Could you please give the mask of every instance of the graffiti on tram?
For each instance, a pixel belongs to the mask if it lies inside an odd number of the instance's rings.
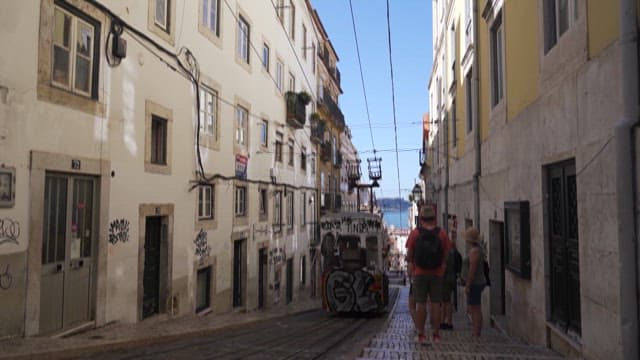
[[[377,219],[359,218],[341,217],[343,218],[330,219],[321,221],[320,226],[322,231],[333,231],[357,234],[366,234],[380,231],[382,227],[381,221]]]
[[[325,274],[325,283],[324,302],[331,311],[344,312],[365,312],[376,311],[384,308],[386,304],[384,302],[383,295],[380,291],[382,287],[369,272],[358,270],[350,272],[337,269]]]

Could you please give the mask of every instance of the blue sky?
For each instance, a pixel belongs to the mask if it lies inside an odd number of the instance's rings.
[[[346,122],[352,130],[353,140],[363,162],[363,180],[368,181],[365,158],[373,157],[371,150],[375,147],[382,160],[382,181],[377,193],[377,197],[398,197],[398,175],[395,148],[386,13],[386,0],[352,0],[354,14],[373,135],[373,147],[368,124],[349,5],[349,0],[312,0],[312,4],[318,12],[331,41],[339,57],[338,67],[341,73],[341,85],[344,92],[339,101]],[[402,196],[405,200],[419,173],[418,150],[401,151],[405,149],[416,149],[421,147],[421,116],[428,111],[428,83],[432,61],[432,51],[431,0],[390,0],[392,54],[395,88],[398,153],[400,176],[399,180]]]

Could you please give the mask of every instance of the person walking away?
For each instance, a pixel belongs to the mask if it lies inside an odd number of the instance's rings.
[[[469,228],[465,231],[464,236],[467,247],[467,255],[463,261],[461,273],[464,282],[465,292],[467,299],[468,311],[471,317],[474,337],[480,337],[481,333],[483,320],[482,318],[481,299],[482,292],[486,284],[486,279],[484,271],[484,264],[486,257],[480,243],[480,232],[475,228]]]
[[[461,254],[457,250],[454,243],[452,242],[452,247],[449,254],[445,271],[443,286],[442,307],[442,321],[440,325],[440,330],[453,330],[452,318],[453,310],[453,300],[455,300],[456,294],[456,285],[457,279],[460,273],[462,262]]]
[[[440,342],[440,336],[439,329],[441,313],[440,305],[442,301],[443,277],[445,272],[447,257],[451,246],[446,231],[436,226],[436,218],[434,208],[428,205],[421,208],[419,215],[419,226],[409,234],[407,242],[408,251],[407,256],[409,263],[413,263],[413,289],[416,305],[416,322],[418,330],[418,343],[425,345],[427,341],[425,331],[427,298],[429,297],[431,302],[431,325],[433,342]]]

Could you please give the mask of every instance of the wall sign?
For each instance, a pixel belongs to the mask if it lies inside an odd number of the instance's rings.
[[[518,201],[516,202],[505,202],[504,208],[505,214],[505,239],[506,261],[506,267],[523,278],[530,279],[531,275],[530,246],[529,201]]]
[[[15,200],[15,190],[16,182],[15,167],[0,167],[0,208],[9,208],[14,206]]]

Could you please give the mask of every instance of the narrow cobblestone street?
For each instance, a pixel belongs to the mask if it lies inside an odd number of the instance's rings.
[[[559,359],[563,357],[544,347],[528,345],[522,342],[509,338],[498,330],[486,326],[481,339],[472,339],[470,323],[463,311],[462,306],[454,316],[454,331],[441,331],[442,341],[437,344],[430,344],[426,346],[419,345],[413,331],[413,327],[408,309],[408,287],[402,287],[397,304],[387,326],[379,333],[374,336],[363,350],[358,360],[373,359],[529,359]]]

